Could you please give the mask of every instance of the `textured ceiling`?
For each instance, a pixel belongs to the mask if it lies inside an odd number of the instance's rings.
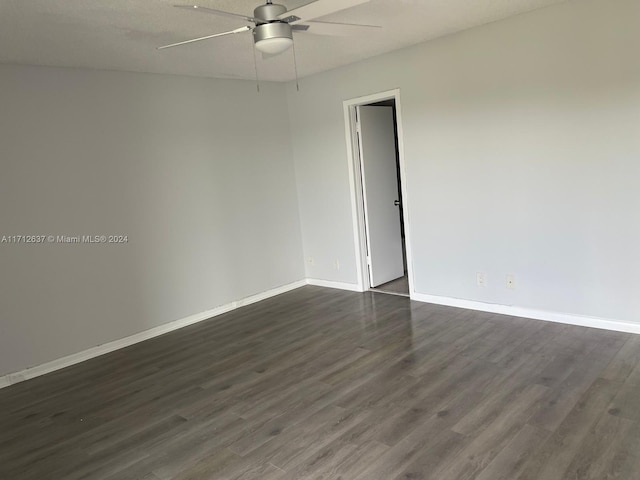
[[[233,29],[244,25],[242,20],[199,13],[173,8],[172,4],[190,4],[191,0],[0,0],[0,63],[77,67],[229,78],[255,79],[252,38],[249,33],[228,36],[162,51],[155,50],[157,46]],[[365,36],[347,37],[329,37],[302,33],[295,36],[299,75],[305,76],[465,29],[563,1],[559,0],[371,0],[371,2],[324,17],[324,21],[331,21],[383,25],[383,30]],[[261,80],[284,81],[294,78],[292,55],[290,51],[280,56],[264,60],[259,57],[257,66]],[[198,0],[199,5],[249,15],[262,0]],[[310,0],[280,0],[290,9],[306,4]]]

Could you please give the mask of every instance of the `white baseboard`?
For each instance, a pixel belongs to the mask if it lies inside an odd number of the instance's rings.
[[[316,279],[306,278],[306,284],[310,285],[337,289],[350,291],[357,292],[363,292],[363,291],[358,284],[354,284],[348,283],[338,282]]]
[[[223,314],[236,309],[301,287],[307,284],[306,280],[302,280],[282,286],[226,304],[210,310],[189,316],[121,339],[87,349],[83,351],[33,367],[18,372],[0,376],[0,389],[10,385],[43,375],[132,345]]]
[[[363,292],[358,284],[337,282],[315,279],[307,279],[285,285],[220,306],[216,308],[181,319],[111,342],[37,366],[14,373],[0,376],[0,389],[14,384],[52,372],[132,345],[226,313],[231,311],[307,285],[311,285],[357,292]],[[587,327],[630,333],[640,334],[640,323],[636,323],[529,309],[518,307],[485,303],[476,301],[413,293],[410,299],[423,302],[480,311]]]
[[[476,301],[416,293],[410,295],[412,300],[435,304],[506,315],[533,319],[579,326],[630,333],[640,334],[640,323],[636,323],[616,320],[538,310],[512,306],[485,303]]]

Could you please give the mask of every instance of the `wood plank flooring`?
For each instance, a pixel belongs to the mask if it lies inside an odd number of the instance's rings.
[[[0,478],[10,480],[142,479],[289,480],[533,480],[640,479],[640,336],[495,315],[413,302],[400,296],[373,293],[359,294],[315,287],[305,287],[228,314],[0,391]]]
[[[404,276],[386,283],[377,287],[371,290],[380,292],[384,292],[398,294],[409,296],[409,291],[408,276],[405,274]]]

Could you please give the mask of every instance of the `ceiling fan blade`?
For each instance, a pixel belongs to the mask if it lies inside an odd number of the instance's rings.
[[[279,16],[280,19],[293,24],[321,17],[362,4],[369,2],[371,0],[317,0],[308,4],[286,12]]]
[[[307,21],[308,26],[300,24],[292,25],[292,30],[320,35],[345,36],[356,35],[360,35],[382,30],[382,26],[368,25],[350,24],[329,22],[311,21]]]
[[[174,5],[175,8],[179,8],[203,13],[216,14],[214,15],[226,16],[236,18],[241,18],[247,21],[252,22],[257,22],[255,18],[233,13],[201,6],[195,5]]]
[[[247,26],[230,31],[197,38],[185,41],[158,47],[156,48],[159,50],[170,48],[182,45],[201,41],[209,39],[228,35],[232,34],[241,33],[251,30],[251,28]]]

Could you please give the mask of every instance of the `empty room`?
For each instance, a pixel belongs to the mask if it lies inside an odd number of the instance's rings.
[[[173,0],[0,0],[0,480],[640,480],[640,0],[202,0],[196,5]]]

